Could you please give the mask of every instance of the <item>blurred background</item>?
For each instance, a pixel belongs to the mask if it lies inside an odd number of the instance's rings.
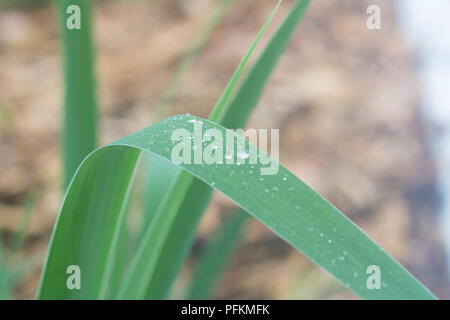
[[[450,82],[449,3],[445,0],[315,0],[272,77],[248,127],[280,129],[280,161],[344,212],[436,294],[439,298],[450,298],[448,255],[448,231],[450,188],[446,179],[449,175],[450,135],[449,88]],[[126,0],[120,1],[96,1],[94,13],[102,145],[143,128],[165,116],[187,112],[207,118],[232,73],[276,3],[272,0],[238,0],[225,6],[217,0]],[[5,298],[34,299],[51,231],[63,196],[60,141],[63,89],[61,50],[55,14],[51,1],[0,0],[0,221],[3,252],[10,253],[10,260],[0,265],[0,290]],[[355,299],[354,295],[253,218],[245,227],[243,238],[217,288],[214,299]],[[173,289],[173,297],[180,297],[202,250],[234,205],[221,195],[216,195],[202,222],[194,248]],[[293,0],[285,0],[257,50],[258,55],[291,7]],[[381,30],[369,30],[366,25],[368,6],[374,4],[381,8]]]

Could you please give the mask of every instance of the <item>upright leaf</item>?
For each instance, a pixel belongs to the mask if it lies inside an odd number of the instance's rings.
[[[221,117],[217,119],[211,119],[219,122],[227,128],[244,128],[253,110],[257,104],[264,88],[277,63],[286,49],[298,25],[304,16],[312,0],[298,0],[285,20],[265,49],[260,57],[250,71],[244,82],[240,88],[237,94],[225,112],[223,112]]]
[[[92,1],[88,0],[54,0],[57,9],[63,46],[65,96],[64,97],[64,118],[62,143],[64,172],[64,186],[67,186],[80,163],[97,145],[97,110],[96,83],[94,77],[94,47],[92,37],[92,24],[91,19]],[[80,29],[77,28],[78,14],[80,19],[79,24]]]

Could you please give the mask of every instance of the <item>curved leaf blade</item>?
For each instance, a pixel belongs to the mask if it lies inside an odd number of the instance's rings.
[[[131,149],[124,152],[118,148],[100,148],[91,153],[81,164],[70,184],[61,208],[52,237],[46,264],[43,271],[42,282],[38,296],[42,299],[101,299],[106,298],[109,276],[112,271],[112,260],[114,256],[114,239],[119,236],[123,219],[124,208],[135,168],[140,154],[139,150]],[[66,283],[70,275],[66,273],[70,265],[79,266],[81,273],[81,290],[69,290]]]
[[[359,296],[369,299],[435,299],[434,295],[335,207],[310,188],[281,164],[278,173],[270,176],[266,175],[262,181],[257,173],[263,167],[259,164],[251,165],[246,163],[239,165],[210,165],[180,164],[181,168],[224,194],[275,232],[283,239],[333,275]],[[162,121],[95,151],[82,164],[73,179],[62,207],[54,233],[44,274],[39,297],[50,299],[73,298],[101,298],[101,289],[108,277],[108,262],[113,248],[111,244],[114,232],[120,224],[119,209],[110,203],[112,199],[123,199],[126,195],[125,186],[129,185],[140,151],[151,152],[169,160],[171,156],[171,135],[174,128],[192,130],[192,122],[201,119],[186,115],[173,117]],[[122,298],[141,299],[145,294],[145,289],[140,288],[142,282],[146,282],[154,270],[156,261],[137,260],[135,271],[144,271],[137,280],[129,282],[122,292]],[[67,290],[64,271],[68,264],[78,264],[87,278],[83,283],[81,290]],[[383,287],[379,290],[369,290],[366,285],[366,269],[375,264],[381,269]],[[148,243],[144,250],[150,250],[150,257],[159,253],[165,240],[164,236],[159,241]],[[225,128],[213,122],[202,119],[204,130],[217,129],[225,136]],[[238,135],[234,134],[235,139],[250,148],[249,142]],[[164,234],[164,230],[157,229],[154,234]],[[168,222],[165,228],[170,228],[170,217],[166,217]],[[175,212],[179,203],[173,203]],[[71,228],[74,224],[80,225],[77,229]]]

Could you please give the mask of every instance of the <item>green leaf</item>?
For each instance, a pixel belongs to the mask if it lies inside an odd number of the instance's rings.
[[[159,299],[166,298],[172,284],[190,249],[196,233],[199,222],[212,197],[212,189],[206,184],[200,180],[191,177],[182,171],[161,202],[155,216],[163,219],[167,218],[166,205],[174,202],[176,197],[180,199],[180,204],[171,223],[170,229],[165,236],[166,240],[158,258],[154,273],[146,285],[146,299]],[[149,242],[153,241],[150,235],[153,231],[149,229],[147,238],[143,238],[141,246]],[[148,251],[143,250],[141,259],[146,260],[145,256],[152,253]],[[154,224],[159,225],[166,222],[160,220]],[[185,184],[186,179],[191,183]]]
[[[286,49],[298,25],[302,20],[312,0],[298,0],[293,7],[288,16],[272,38],[260,57],[252,68],[231,104],[228,108],[218,120],[224,126],[228,128],[244,128],[253,110],[257,104],[264,88],[277,63]],[[215,118],[210,120],[216,121]]]
[[[69,186],[52,236],[49,255],[42,279],[43,283],[39,296],[43,298],[73,299],[82,298],[106,298],[108,294],[108,284],[111,278],[115,256],[115,249],[118,245],[117,241],[122,230],[125,209],[130,188],[131,182],[140,153],[137,149],[124,152],[119,148],[106,147],[98,149],[85,159],[77,171],[76,176]],[[82,285],[82,290],[67,290],[66,281],[69,275],[65,272],[70,265],[77,265],[81,267]]]
[[[259,32],[256,38],[253,42],[250,48],[242,60],[232,76],[227,86],[221,96],[218,102],[212,112],[210,116],[210,120],[215,121],[220,123],[225,115],[230,111],[227,108],[231,99],[232,95],[235,91],[237,85],[254,51],[262,36],[271,22],[281,3],[281,0],[280,0],[272,12]],[[269,46],[267,50],[271,50]],[[267,76],[271,73],[268,69],[269,73]]]
[[[153,220],[160,205],[161,201],[167,193],[171,190],[178,175],[180,174],[181,170],[172,166],[169,162],[156,156],[150,156],[148,163],[148,174],[147,172],[148,179],[145,203],[143,229],[143,234]]]
[[[79,0],[75,2],[70,0],[54,0],[58,12],[60,29],[64,50],[64,77],[65,91],[64,104],[63,147],[64,184],[66,188],[74,173],[83,159],[97,146],[97,109],[96,86],[94,75],[94,47],[92,37],[92,24],[91,20],[92,0]],[[65,23],[72,13],[65,12],[70,5],[79,5],[81,16],[81,29],[70,30]]]
[[[363,298],[372,299],[435,299],[434,295],[336,208],[309,187],[281,164],[276,174],[260,176],[262,164],[217,164],[213,165],[181,164],[186,174],[191,174],[225,195],[276,233],[288,243],[333,275],[350,289]],[[192,132],[193,121],[202,121],[204,132],[209,129],[217,129],[225,136],[225,128],[213,122],[186,115],[173,117],[162,121],[95,151],[83,161],[72,181],[61,209],[53,236],[42,280],[39,297],[45,299],[83,298],[87,299],[102,298],[110,273],[110,262],[117,244],[114,240],[123,219],[120,214],[140,151],[146,151],[170,160],[173,143],[171,137],[173,130],[183,128]],[[121,291],[121,298],[140,299],[145,296],[147,282],[154,271],[157,258],[162,248],[174,214],[182,201],[176,194],[175,200],[157,219],[164,219],[168,222],[150,233],[155,241],[148,242],[140,249],[148,251],[149,260],[136,260],[131,279]],[[66,270],[68,265],[78,265],[82,271],[81,290],[68,290],[66,286]],[[377,265],[382,273],[382,288],[378,290],[369,290],[366,285],[368,266]],[[240,144],[244,144],[247,150],[257,149],[241,136],[231,133],[232,137]],[[264,152],[258,150],[259,154],[268,157]]]
[[[219,232],[208,247],[201,258],[199,264],[195,267],[195,271],[192,279],[190,288],[186,297],[187,300],[202,300],[211,298],[213,290],[224,270],[226,269],[227,263],[240,240],[241,236],[241,230],[243,229],[244,223],[248,221],[248,214],[242,210],[236,210],[238,211],[225,221],[224,225],[219,228]]]

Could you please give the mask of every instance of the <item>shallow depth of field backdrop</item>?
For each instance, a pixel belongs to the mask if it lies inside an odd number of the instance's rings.
[[[440,201],[435,160],[431,151],[430,140],[438,129],[426,120],[421,109],[421,85],[416,67],[418,60],[408,45],[399,23],[393,0],[315,0],[273,75],[257,109],[252,116],[249,128],[280,128],[280,161],[344,212],[439,297],[450,298],[446,251],[440,231]],[[13,292],[13,298],[34,298],[49,238],[62,198],[60,134],[62,122],[62,67],[55,13],[50,2],[36,0],[34,5],[10,5],[0,0],[0,221],[4,250],[9,250],[31,191],[37,195],[23,247],[16,257],[20,278]],[[97,60],[97,78],[101,111],[100,140],[103,145],[147,126],[156,120],[156,108],[180,60],[208,19],[217,1],[209,0],[143,0],[139,1],[96,1],[94,17]],[[356,298],[353,294],[253,218],[247,226],[244,238],[214,294],[214,298],[309,299]],[[271,0],[240,0],[235,2],[182,82],[173,104],[162,115],[186,113],[207,117],[232,73],[276,3]],[[173,290],[174,297],[186,287],[192,268],[207,243],[234,204],[217,193],[203,220],[192,252]],[[293,1],[285,0],[257,49],[258,54],[287,13]],[[382,30],[368,30],[366,8],[372,4],[380,5],[382,15]],[[130,209],[139,211],[141,205],[138,200]]]

